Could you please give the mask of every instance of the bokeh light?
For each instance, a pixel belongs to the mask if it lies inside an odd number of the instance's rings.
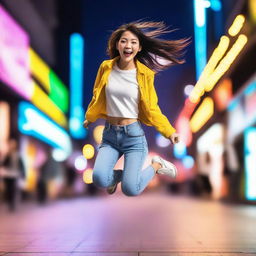
[[[95,127],[93,131],[93,135],[94,139],[97,144],[100,144],[102,140],[102,136],[104,128],[104,127],[103,125],[99,125]]]
[[[77,157],[76,158],[74,164],[76,169],[79,171],[81,171],[85,170],[85,169],[87,166],[87,160],[88,159],[84,158],[85,157],[81,155]]]
[[[181,142],[178,143],[174,145],[174,156],[179,159],[184,157],[185,156],[187,151],[185,143],[181,141]]]
[[[156,137],[156,144],[160,147],[165,148],[163,147],[167,147],[171,144],[170,140],[166,138],[160,134],[157,134]]]
[[[84,183],[88,184],[92,184],[93,182],[93,169],[89,168],[85,170],[83,174],[83,179]]]
[[[182,160],[182,162],[185,167],[185,168],[189,169],[193,167],[194,165],[194,160],[192,156],[186,155]]]
[[[194,87],[194,85],[189,85],[191,84],[187,85],[186,85],[184,89],[184,94],[187,96],[189,96],[192,91]]]
[[[94,157],[95,151],[94,147],[90,144],[86,144],[85,146],[84,144],[83,151],[82,149],[84,157],[87,159],[92,159]]]

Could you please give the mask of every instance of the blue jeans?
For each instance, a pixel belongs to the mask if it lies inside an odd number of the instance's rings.
[[[112,125],[106,122],[103,134],[102,144],[100,145],[98,154],[95,163],[93,173],[93,181],[96,186],[106,188],[115,184],[116,183],[121,182],[122,192],[128,196],[135,196],[140,194],[144,190],[156,173],[151,165],[146,168],[147,169],[141,170],[148,152],[148,147],[144,132],[139,121],[125,126],[118,126]],[[116,163],[123,154],[124,156],[124,170],[113,170]]]

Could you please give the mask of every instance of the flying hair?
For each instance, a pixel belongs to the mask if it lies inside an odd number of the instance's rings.
[[[190,42],[190,38],[186,38],[175,40],[166,40],[158,37],[162,35],[167,34],[175,30],[168,30],[168,28],[164,22],[144,21],[137,21],[122,25],[114,31],[112,33],[109,38],[108,42],[107,53],[111,59],[119,56],[119,52],[116,48],[116,45],[125,31],[130,31],[138,37],[142,50],[136,54],[136,58],[145,65],[156,72],[158,72],[176,64],[181,64],[185,62],[183,58],[185,52],[184,51]]]

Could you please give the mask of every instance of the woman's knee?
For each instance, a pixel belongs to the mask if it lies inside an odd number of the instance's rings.
[[[138,190],[136,185],[124,184],[122,183],[121,189],[122,187],[122,192],[127,196],[138,196],[140,193],[140,191]]]
[[[96,186],[106,188],[110,186],[110,183],[109,185],[107,174],[106,176],[107,171],[95,169],[93,171],[93,182]]]

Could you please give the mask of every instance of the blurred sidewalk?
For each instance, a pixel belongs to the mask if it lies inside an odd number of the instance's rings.
[[[135,198],[129,198],[119,194],[99,197],[57,201],[45,206],[30,205],[26,208],[22,206],[19,212],[11,214],[6,211],[0,211],[0,255],[42,255],[46,256],[50,255],[121,256],[155,256],[184,255],[256,255],[256,233],[255,229],[256,217],[256,206],[244,206],[226,205],[219,202],[209,201],[157,193],[153,193],[145,193]]]

